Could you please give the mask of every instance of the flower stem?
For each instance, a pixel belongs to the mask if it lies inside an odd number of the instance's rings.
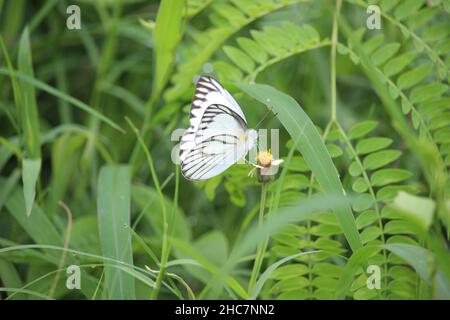
[[[258,277],[264,257],[268,242],[268,237],[266,237],[262,243],[258,246],[255,259],[254,264],[249,283],[248,292],[250,295],[252,291]],[[261,228],[263,223],[264,216],[266,204],[267,193],[267,189],[268,183],[263,182],[261,186],[261,192],[260,207],[258,221],[258,227]]]
[[[337,110],[336,87],[336,49],[338,41],[338,18],[342,2],[341,0],[336,0],[336,8],[334,14],[331,41],[331,80],[331,121],[336,121],[337,117]]]

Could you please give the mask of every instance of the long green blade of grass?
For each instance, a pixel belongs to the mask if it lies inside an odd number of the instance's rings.
[[[291,97],[268,85],[254,84],[249,85],[245,84],[237,84],[246,93],[262,103],[273,109],[280,121],[289,133],[298,149],[302,154],[311,170],[326,193],[331,194],[345,194],[343,187],[339,178],[338,173],[324,144],[312,121],[297,102]],[[348,202],[333,208],[348,242],[353,251],[363,246],[362,245],[351,208]]]
[[[15,71],[15,76],[20,80],[27,83],[31,84],[37,88],[48,93],[49,94],[68,102],[70,104],[88,113],[102,121],[121,133],[125,133],[125,131],[116,123],[110,119],[83,102],[37,79],[26,75],[19,71]],[[9,72],[7,68],[3,67],[0,67],[0,75],[8,75]]]
[[[182,26],[182,15],[185,1],[181,0],[162,0],[158,12],[156,20],[156,24],[153,35],[154,45],[154,51],[156,56],[155,71],[153,86],[152,99],[156,99],[159,94],[167,82],[174,63],[177,44],[181,38]]]
[[[39,120],[38,116],[35,90],[34,86],[29,83],[19,80],[21,100],[19,105],[17,105],[21,119],[24,144],[28,153],[28,157],[34,159],[38,159],[41,157],[39,137],[40,139]],[[18,58],[18,70],[25,75],[30,77],[34,77],[28,28],[26,28],[22,34],[19,45]]]
[[[26,210],[26,214],[28,217],[31,213],[35,198],[36,194],[36,185],[39,175],[41,168],[41,159],[24,159],[22,162],[22,175],[23,187],[25,203]]]
[[[20,177],[20,173],[19,170],[14,170],[7,179],[1,179],[0,177],[0,211],[2,210],[3,206],[9,197],[11,193],[15,188],[17,184]]]
[[[26,158],[22,160],[22,177],[26,211],[28,217],[31,213],[32,207],[34,202],[36,191],[35,189],[41,168],[40,133],[35,91],[35,87],[26,82],[21,81],[17,81],[14,69],[3,41],[0,39],[2,48],[8,67],[8,72],[11,79],[17,111],[21,124],[22,140],[27,152]],[[22,34],[19,44],[18,59],[18,68],[21,73],[30,77],[34,77],[32,62],[29,34],[27,27]]]
[[[112,258],[129,264],[133,264],[130,227],[130,184],[131,176],[129,167],[124,165],[111,165],[102,167],[99,175],[98,184],[98,197],[97,201],[98,209],[98,220],[101,246],[103,255],[108,258]],[[116,268],[105,267],[105,277],[108,299],[135,299],[135,286],[134,279],[131,275]]]
[[[5,287],[15,288],[19,288],[23,285],[21,280],[19,274],[13,264],[4,259],[0,259],[0,278],[2,281]],[[26,296],[23,294],[18,294],[13,298],[16,299],[21,300],[26,299]]]
[[[350,258],[343,269],[341,273],[337,287],[335,293],[335,299],[340,300],[345,299],[346,296],[354,280],[355,275],[358,270],[364,266],[371,257],[381,250],[377,247],[367,247],[367,246],[355,251],[354,251]]]

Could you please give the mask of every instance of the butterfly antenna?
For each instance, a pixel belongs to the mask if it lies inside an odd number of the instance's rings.
[[[267,117],[269,114],[271,110],[272,112],[272,108],[269,108],[271,109],[267,111],[265,115],[262,119],[262,120],[259,121],[255,128],[257,130],[259,127]],[[274,113],[269,119],[269,120],[278,115],[278,113]]]
[[[262,119],[258,122],[255,128],[256,129],[258,129],[260,124],[266,119],[272,109],[270,107],[269,110],[268,109]]]

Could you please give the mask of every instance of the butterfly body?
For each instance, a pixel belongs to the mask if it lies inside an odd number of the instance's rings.
[[[240,107],[231,95],[213,78],[206,76],[201,76],[197,82],[196,89],[192,103],[189,122],[190,126],[186,131],[181,139],[179,157],[183,176],[190,180],[205,180],[220,174],[246,155],[248,151],[256,145],[257,137],[257,131],[248,128],[246,119]]]

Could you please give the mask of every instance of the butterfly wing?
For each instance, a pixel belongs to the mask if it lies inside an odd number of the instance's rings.
[[[190,126],[181,139],[180,148],[180,157],[182,173],[189,180],[204,180],[220,174],[244,156],[248,150],[246,141],[247,125],[245,118],[239,106],[231,96],[217,81],[210,77],[201,77],[198,81],[191,109]]]

